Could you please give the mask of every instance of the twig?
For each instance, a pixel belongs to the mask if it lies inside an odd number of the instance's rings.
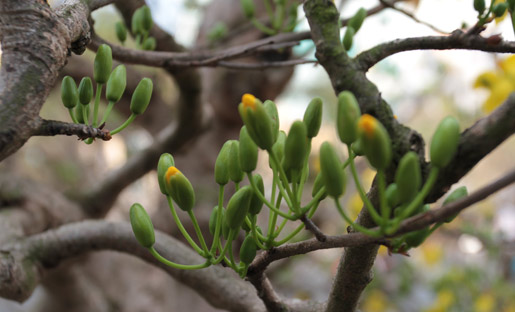
[[[318,62],[314,60],[294,59],[294,60],[271,62],[247,63],[232,62],[220,61],[217,66],[234,69],[251,70],[260,70],[269,68],[288,67],[304,64],[317,64]]]
[[[418,23],[426,26],[430,28],[436,32],[446,35],[450,34],[449,33],[449,32],[444,31],[429,23],[421,20],[417,18],[414,14],[405,10],[401,8],[396,7],[392,2],[385,0],[380,0],[380,1],[383,5],[407,16],[413,20]]]
[[[41,119],[38,127],[34,129],[33,136],[46,136],[65,135],[69,136],[76,135],[79,139],[84,140],[88,138],[98,138],[107,141],[111,139],[111,136],[108,130],[101,129],[86,125],[82,124],[77,124],[59,121],[51,120]]]
[[[266,307],[268,312],[280,312],[287,311],[286,303],[282,301],[274,290],[269,280],[266,276],[263,271],[262,271],[257,274],[254,274],[248,277],[248,279],[256,289],[259,297],[264,303]]]
[[[305,215],[304,215],[299,219],[305,224],[305,228],[310,231],[314,234],[317,240],[323,242],[327,240],[327,236],[318,228],[314,222]]]
[[[460,30],[456,30],[449,36],[430,36],[399,39],[384,43],[376,46],[369,50],[360,53],[356,58],[360,69],[367,70],[374,65],[387,57],[400,52],[415,50],[447,50],[452,49],[475,50],[488,52],[507,53],[515,53],[515,42],[511,41],[502,41],[497,40],[493,42],[486,38],[476,35],[468,35]]]

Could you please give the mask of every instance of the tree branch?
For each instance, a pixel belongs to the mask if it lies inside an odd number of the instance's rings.
[[[399,39],[384,43],[376,46],[366,51],[361,52],[355,59],[358,64],[358,68],[365,71],[387,57],[397,53],[414,50],[445,50],[454,49],[475,50],[488,52],[507,53],[515,53],[515,42],[511,41],[503,41],[497,34],[487,39],[479,35],[467,34],[460,30],[456,30],[449,36],[430,36]]]
[[[265,311],[263,304],[256,295],[254,289],[230,271],[220,266],[207,268],[202,270],[188,271],[173,269],[162,264],[153,258],[147,250],[139,245],[135,239],[129,224],[123,223],[110,223],[103,221],[86,221],[63,226],[57,229],[33,236],[3,248],[3,255],[0,259],[0,270],[1,274],[0,295],[4,297],[21,301],[29,295],[42,277],[43,270],[54,267],[64,260],[90,251],[103,250],[113,250],[131,254],[160,267],[173,277],[193,289],[215,307],[235,311]],[[155,247],[167,258],[180,263],[201,263],[204,259],[175,239],[157,231],[156,236],[157,243]],[[17,295],[16,291],[22,292],[23,296]]]
[[[39,127],[33,130],[33,136],[45,136],[66,135],[68,136],[75,135],[82,140],[89,138],[98,138],[107,141],[111,139],[111,136],[108,130],[105,130],[82,124],[77,124],[64,122],[60,121],[41,119]]]

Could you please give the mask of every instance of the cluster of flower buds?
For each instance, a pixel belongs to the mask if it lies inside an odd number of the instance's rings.
[[[182,233],[194,249],[207,260],[200,265],[182,265],[171,262],[159,256],[153,248],[153,229],[147,215],[141,212],[142,208],[136,204],[131,215],[134,231],[139,242],[148,249],[161,261],[171,266],[189,269],[196,269],[224,262],[243,277],[258,251],[280,246],[295,237],[302,230],[303,224],[289,234],[281,235],[287,222],[313,216],[321,200],[330,196],[343,218],[356,230],[372,236],[379,236],[395,233],[401,221],[413,215],[427,211],[430,206],[422,202],[431,189],[440,168],[448,165],[456,153],[459,135],[459,127],[456,120],[449,117],[444,119],[437,128],[431,144],[432,170],[423,184],[419,155],[414,152],[407,152],[399,161],[393,183],[386,185],[385,171],[392,166],[392,143],[386,127],[373,116],[361,113],[358,101],[352,93],[345,91],[338,95],[337,114],[337,133],[340,139],[347,147],[349,158],[342,163],[338,149],[328,142],[322,144],[319,151],[320,169],[311,189],[312,199],[306,204],[302,205],[303,191],[310,174],[308,157],[311,151],[311,141],[320,132],[323,102],[318,98],[313,99],[309,104],[302,119],[293,122],[287,134],[279,129],[279,118],[275,103],[268,100],[263,102],[250,94],[244,94],[238,109],[244,125],[241,129],[239,140],[228,140],[221,148],[214,165],[214,178],[219,187],[218,204],[214,206],[209,219],[209,231],[213,237],[212,246],[208,248],[192,209],[195,203],[195,195],[192,184],[176,167],[171,154],[162,154],[157,167],[158,182],[162,193],[166,195],[175,221]],[[353,222],[341,206],[340,200],[346,189],[345,169],[349,165],[357,189],[379,230],[371,230]],[[356,171],[354,160],[359,155],[365,156],[371,166],[377,170],[379,205],[374,206],[367,198]],[[403,252],[419,245],[436,229],[437,225],[394,238],[392,251]],[[267,152],[272,173],[271,194],[267,198],[262,176],[254,172],[257,168],[259,148]],[[175,211],[174,203],[182,210],[188,213],[195,228],[200,245],[196,243],[182,225]],[[263,232],[257,224],[257,217],[265,205],[269,210],[267,231]],[[233,251],[233,243],[238,235],[244,238],[237,258]],[[224,205],[225,187],[232,182],[236,190]],[[458,189],[446,202],[466,195],[466,190]],[[281,225],[277,227],[278,217],[283,219]],[[132,217],[143,219],[133,222]]]
[[[145,50],[155,50],[156,46],[156,39],[148,35],[153,25],[153,21],[150,9],[147,5],[143,5],[134,12],[131,21],[131,31],[135,38],[136,43],[139,48]],[[115,32],[118,39],[123,45],[127,38],[127,29],[122,21],[120,21],[115,24]]]
[[[343,39],[343,45],[345,49],[345,50],[349,51],[353,45],[354,37],[361,27],[367,15],[367,11],[363,8],[360,8],[355,14],[355,15],[350,18],[346,26],[346,30]]]
[[[125,91],[126,87],[126,69],[124,65],[119,65],[112,71],[112,52],[110,46],[103,44],[99,46],[94,62],[94,79],[96,83],[95,98],[93,106],[93,113],[91,114],[91,102],[94,95],[93,84],[90,77],[83,77],[78,87],[72,77],[68,76],[64,76],[61,86],[61,96],[63,104],[68,109],[73,122],[88,125],[103,127],[115,104],[119,102]],[[132,96],[130,108],[132,114],[126,122],[116,129],[110,132],[113,135],[121,131],[133,121],[136,116],[143,113],[149,104],[152,93],[152,81],[148,78],[143,78],[138,85]],[[108,104],[100,121],[98,115],[103,85],[107,85],[105,94]],[[90,144],[93,139],[89,139],[84,142]]]

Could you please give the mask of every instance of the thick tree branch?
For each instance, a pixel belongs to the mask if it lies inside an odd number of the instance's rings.
[[[60,121],[41,119],[39,127],[33,130],[33,136],[46,136],[65,135],[69,136],[76,135],[79,139],[83,140],[89,138],[98,138],[107,141],[111,139],[111,136],[108,130],[105,130],[82,124],[77,124],[64,122]]]
[[[4,297],[19,300],[27,297],[42,278],[45,270],[56,266],[64,260],[90,251],[101,250],[113,250],[131,254],[160,267],[173,277],[196,291],[215,307],[235,311],[265,311],[263,304],[256,295],[254,289],[229,270],[219,266],[198,270],[188,271],[173,269],[162,264],[153,258],[149,252],[138,244],[128,223],[110,223],[103,221],[85,221],[63,226],[58,229],[39,234],[3,247],[3,255],[0,259],[0,269],[2,281],[0,285],[0,295]],[[164,256],[173,261],[190,264],[206,261],[177,240],[162,233],[156,231],[156,247]],[[14,290],[21,292],[24,296],[12,294]]]
[[[447,50],[452,49],[473,50],[489,52],[506,53],[515,53],[515,42],[511,41],[504,41],[497,35],[487,38],[482,37],[479,35],[468,34],[460,30],[456,30],[449,36],[430,36],[399,39],[381,44],[359,54],[355,59],[358,64],[358,68],[365,71],[387,57],[397,53],[415,50]]]
[[[27,141],[38,126],[39,112],[44,102],[55,83],[60,71],[65,64],[70,51],[77,53],[84,51],[89,35],[90,28],[87,22],[90,11],[89,7],[81,1],[69,1],[54,11],[43,1],[15,1],[7,0],[0,2],[0,37],[2,48],[2,66],[0,70],[0,161],[15,152]],[[102,1],[99,5],[109,1]]]

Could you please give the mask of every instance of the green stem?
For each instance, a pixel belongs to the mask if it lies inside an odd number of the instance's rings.
[[[196,252],[205,257],[206,255],[204,251],[195,243],[186,230],[182,224],[178,216],[172,200],[171,196],[167,195],[167,198],[168,202],[173,218],[179,229],[182,234]]]
[[[113,135],[121,131],[127,127],[135,119],[137,115],[133,114],[131,114],[127,120],[124,123],[114,130],[109,133],[112,135]]]
[[[350,219],[344,211],[340,204],[338,199],[335,198],[335,202],[337,207],[337,209],[339,212],[343,217],[347,223],[360,232],[361,232],[372,237],[377,237],[381,236],[381,232],[377,231],[373,231],[354,222]]]
[[[108,105],[105,111],[102,119],[99,124],[102,125],[107,119],[112,110],[113,106],[114,106],[115,102],[109,101]]]
[[[229,246],[231,245],[235,235],[235,230],[231,229],[230,229],[226,243],[226,244],[221,251],[219,257],[214,260],[211,262],[213,265],[217,265],[218,264],[225,259],[225,255]]]
[[[253,237],[256,243],[256,244],[260,249],[265,250],[268,248],[262,244],[260,239],[259,239],[257,230],[256,229],[256,216],[253,216],[252,220],[251,221],[251,229]]]
[[[188,213],[192,221],[195,231],[200,242],[203,250],[205,251],[206,255],[210,255],[210,252],[205,241],[199,226],[197,219],[192,210],[189,210]]]
[[[215,252],[219,242],[220,238],[220,231],[222,226],[223,218],[222,214],[223,208],[224,189],[225,185],[221,185],[219,186],[218,207],[216,225],[214,237],[210,252],[213,256],[215,256]]]
[[[254,192],[265,205],[278,214],[287,219],[294,220],[297,218],[293,217],[292,217],[285,213],[281,211],[270,203],[264,196],[257,187],[251,173],[247,173],[248,179],[252,188]]]
[[[75,116],[74,111],[73,113],[73,108],[68,108],[69,113],[72,120],[75,124],[78,124],[79,123],[76,117]]]
[[[247,264],[243,264],[245,265],[241,268],[240,273],[240,277],[243,278],[247,275],[248,267],[250,266]]]
[[[103,84],[99,83],[97,83],[97,85],[95,97],[94,108],[93,115],[93,119],[92,123],[93,127],[97,127],[98,112],[100,101],[102,91],[103,87]]]
[[[386,224],[390,218],[390,208],[388,205],[385,193],[386,187],[386,180],[385,175],[383,170],[378,170],[377,173],[378,188],[379,194],[380,208],[383,221],[381,225],[381,229],[384,230]]]
[[[276,31],[268,27],[263,24],[258,20],[254,17],[252,17],[250,21],[257,29],[264,33],[268,35],[275,35],[276,33]]]
[[[275,32],[280,32],[281,30],[285,15],[285,11],[284,4],[280,3],[282,4],[277,5],[276,7],[274,19],[272,22],[273,28],[277,31]]]
[[[302,172],[297,195],[297,200],[300,204],[301,203],[302,195],[305,183],[309,175],[309,155],[311,154],[311,139],[309,139],[308,142],[308,147],[307,154],[308,156],[306,157]]]
[[[300,212],[300,207],[298,207],[298,203],[296,202],[296,198],[290,188],[284,168],[281,165],[272,149],[267,151],[275,166],[279,171],[279,176],[282,183],[278,183],[280,191],[283,191],[283,186],[286,191],[287,195],[283,194],[284,199],[288,204],[290,208],[297,214]]]
[[[297,235],[305,226],[303,223],[302,224],[298,226],[295,230],[288,235],[286,237],[279,241],[274,243],[275,246],[279,246],[287,242]],[[313,216],[316,211],[318,207],[318,205],[316,205],[312,207],[307,216],[310,218]],[[282,227],[284,227],[283,224]],[[282,228],[279,229],[282,230]]]
[[[186,270],[193,270],[205,268],[210,266],[211,265],[209,261],[204,262],[206,263],[195,265],[185,265],[172,262],[162,256],[156,251],[154,247],[150,247],[149,250],[150,252],[157,260],[166,265],[177,269]]]
[[[377,225],[382,225],[383,221],[381,217],[376,210],[365,193],[362,186],[357,173],[354,160],[354,153],[349,145],[347,145],[349,155],[351,172],[357,189],[360,196],[364,204],[367,209],[373,220]]]
[[[89,109],[89,104],[87,105],[82,105],[82,109],[81,109],[83,117],[84,123],[88,125],[89,125]]]
[[[273,246],[273,241],[275,237],[276,237],[274,233],[276,224],[277,222],[277,215],[274,211],[270,211],[268,227],[268,236],[267,245],[269,246]],[[280,207],[280,204],[282,200],[282,196],[279,194],[277,199],[276,206],[276,207]],[[288,219],[284,219],[284,223],[285,223],[289,220]]]

